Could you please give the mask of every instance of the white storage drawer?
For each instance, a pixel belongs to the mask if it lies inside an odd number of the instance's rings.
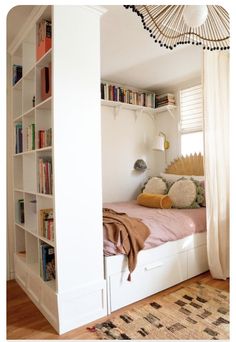
[[[187,279],[187,252],[183,252],[170,257],[164,258],[148,264],[139,267],[131,274],[131,282],[127,281],[128,272],[123,272],[114,274],[109,277],[110,295],[110,305],[111,311],[117,310],[119,308],[139,300],[165,289]]]
[[[208,270],[209,269],[207,255],[207,246],[205,245],[203,245],[196,248],[192,249],[188,251],[188,278],[191,278]]]

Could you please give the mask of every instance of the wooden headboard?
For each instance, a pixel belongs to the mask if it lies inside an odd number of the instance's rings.
[[[199,154],[193,154],[195,155],[190,154],[189,156],[182,156],[174,160],[171,164],[166,167],[165,173],[175,174],[182,175],[204,175],[203,158],[203,157],[200,152]]]

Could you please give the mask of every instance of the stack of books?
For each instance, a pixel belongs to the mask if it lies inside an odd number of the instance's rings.
[[[50,157],[46,158],[39,158],[39,168],[38,172],[39,176],[39,193],[48,194],[52,194],[52,162]]]
[[[13,64],[13,85],[15,85],[22,77],[22,67],[21,65]]]
[[[156,98],[156,106],[159,107],[169,105],[175,105],[175,98],[174,94],[166,93],[167,94],[157,95]]]
[[[156,94],[154,93],[150,93],[140,92],[129,89],[122,87],[104,83],[101,83],[101,99],[112,101],[115,101],[125,103],[142,106],[147,107],[155,108],[156,100]]]
[[[40,212],[40,232],[42,236],[49,240],[54,241],[54,224],[53,209],[51,208],[47,209],[41,209]]]
[[[38,147],[41,148],[47,147],[52,145],[52,130],[50,127],[49,129],[43,130],[39,130],[38,133]]]
[[[35,148],[35,124],[33,123],[29,125],[26,129],[26,147],[27,151],[34,150]]]
[[[40,245],[40,275],[44,281],[48,281],[52,280],[56,278],[55,271],[55,257],[54,248],[51,246],[45,243]]]
[[[22,127],[22,123],[17,123],[15,126],[15,131],[16,137],[15,135],[16,140],[15,151],[16,154],[24,152],[23,151],[23,142]]]

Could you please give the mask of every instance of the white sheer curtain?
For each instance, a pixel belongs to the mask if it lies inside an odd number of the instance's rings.
[[[229,53],[225,51],[216,52],[206,51],[204,55],[203,83],[204,91],[204,129],[205,133],[204,142],[204,150],[205,158],[204,162],[206,185],[207,219],[207,235],[208,257],[210,271],[213,278],[226,279],[229,275]]]

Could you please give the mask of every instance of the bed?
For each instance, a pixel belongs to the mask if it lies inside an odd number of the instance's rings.
[[[140,218],[150,229],[151,233],[145,241],[144,248],[138,254],[137,264],[135,269],[132,273],[132,281],[126,281],[129,274],[127,259],[125,255],[121,253],[117,254],[115,247],[104,235],[104,255],[105,275],[107,286],[107,292],[108,314],[120,308],[142,299],[179,283],[187,279],[191,278],[208,270],[206,243],[206,221],[205,208],[193,209],[153,209],[140,206],[134,201],[129,202],[105,203],[104,207],[109,208],[118,212],[123,212],[132,217]],[[203,159],[200,154],[192,156],[181,157],[170,164],[165,171],[166,174],[184,175],[189,176],[203,176]]]

